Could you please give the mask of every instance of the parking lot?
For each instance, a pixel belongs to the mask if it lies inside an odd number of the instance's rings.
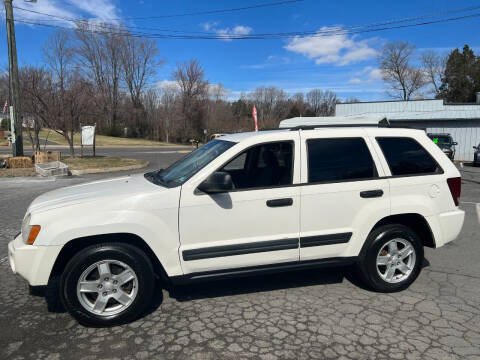
[[[480,359],[480,168],[466,166],[462,169],[463,181],[461,204],[467,214],[462,233],[457,240],[438,250],[426,249],[426,262],[420,277],[408,290],[393,294],[380,294],[364,289],[349,269],[312,270],[228,281],[219,281],[179,287],[156,294],[149,314],[132,324],[104,329],[86,328],[80,325],[66,313],[48,313],[43,297],[29,295],[27,283],[12,273],[6,259],[8,242],[19,231],[22,218],[30,202],[41,193],[60,187],[112,176],[112,173],[61,179],[4,179],[0,181],[0,359],[152,359],[228,359],[232,358],[291,359]],[[130,150],[137,153],[130,156],[155,159],[150,168],[165,166],[183,155],[178,149],[157,149]]]

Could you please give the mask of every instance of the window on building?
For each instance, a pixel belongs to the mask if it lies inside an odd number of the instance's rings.
[[[243,189],[267,187],[279,186],[292,184],[293,178],[293,142],[288,141],[278,142],[262,144],[249,148],[237,156],[224,166],[220,171],[228,172],[231,176],[236,189]]]
[[[328,182],[369,179],[377,177],[377,172],[370,152],[363,138],[331,138],[327,139],[311,139],[307,140],[308,163],[308,183]]]
[[[405,137],[378,137],[377,140],[384,154],[392,174],[396,176],[405,175],[426,174],[440,172],[442,171],[438,164],[424,148],[414,139]]]

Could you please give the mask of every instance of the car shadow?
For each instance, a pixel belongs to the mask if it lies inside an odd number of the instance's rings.
[[[170,296],[180,302],[209,298],[213,298],[227,296],[271,291],[309,286],[342,283],[345,277],[346,268],[342,267],[337,268],[294,271],[265,275],[248,276],[237,278],[233,282],[231,279],[206,281],[193,283],[186,285],[180,285],[172,286],[167,290]]]

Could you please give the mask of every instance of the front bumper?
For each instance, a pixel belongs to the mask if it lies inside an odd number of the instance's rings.
[[[47,285],[50,274],[56,259],[62,247],[63,246],[42,246],[28,245],[24,243],[21,235],[18,235],[15,239],[8,244],[8,255],[10,266],[13,272],[20,275],[27,280],[31,286],[42,286]]]

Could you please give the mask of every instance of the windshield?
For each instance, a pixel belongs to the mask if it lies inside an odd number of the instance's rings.
[[[182,184],[194,175],[209,163],[237,143],[220,140],[212,140],[189,154],[166,169],[145,174],[145,177],[149,180],[160,185],[168,187],[174,187]]]
[[[442,135],[429,135],[429,136],[433,141],[433,142],[439,146],[444,145],[451,145],[452,141],[450,136]]]

